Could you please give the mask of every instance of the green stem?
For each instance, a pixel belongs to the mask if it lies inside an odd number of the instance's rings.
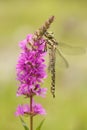
[[[30,118],[30,130],[33,130],[33,117],[31,113]],[[30,96],[30,110],[32,114],[32,108],[33,98],[34,97]]]

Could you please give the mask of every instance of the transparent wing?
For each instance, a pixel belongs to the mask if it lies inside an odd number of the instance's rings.
[[[69,64],[67,60],[60,50],[59,48],[57,49],[56,50],[56,67],[63,68],[61,69],[65,68],[68,68],[69,66]]]
[[[75,55],[84,54],[86,51],[86,49],[82,47],[76,47],[69,45],[65,43],[61,43],[61,42],[57,44],[59,45],[58,48],[60,48],[61,51],[66,54],[71,55]]]

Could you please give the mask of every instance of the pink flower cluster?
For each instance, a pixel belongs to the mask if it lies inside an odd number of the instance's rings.
[[[19,45],[22,50],[22,52],[21,52],[19,57],[18,60],[16,67],[17,75],[17,79],[19,82],[19,86],[17,92],[17,96],[23,95],[28,98],[31,96],[36,96],[34,95],[45,97],[45,96],[47,89],[48,88],[41,88],[41,83],[42,83],[44,78],[46,78],[46,74],[45,69],[46,67],[44,57],[46,53],[44,50],[45,48],[46,41],[43,39],[41,39],[36,42],[35,43],[32,39],[32,35],[30,33],[26,38],[26,39],[20,42]],[[29,105],[25,104],[27,105],[19,105],[17,109],[16,114],[17,116],[27,114],[31,114]],[[33,115],[40,114],[44,114],[46,113],[44,109],[40,104],[35,104],[34,102],[33,109]]]
[[[33,109],[31,113],[30,108],[31,107],[27,104],[23,105],[19,105],[17,108],[16,114],[17,116],[22,115],[27,115],[28,114],[34,116],[38,114],[43,115],[45,115],[46,114],[45,109],[40,105],[42,104],[33,104]]]

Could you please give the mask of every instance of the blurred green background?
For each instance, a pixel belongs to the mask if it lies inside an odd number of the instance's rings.
[[[29,101],[20,97],[16,97],[17,85],[15,68],[20,50],[18,46],[18,42],[26,37],[27,33],[32,33],[40,27],[44,22],[47,19],[52,15],[55,15],[55,20],[50,29],[52,31],[55,33],[55,36],[58,41],[64,42],[73,46],[81,46],[85,48],[87,47],[87,0],[0,0],[0,130],[23,130],[20,120],[14,115],[17,105]],[[42,130],[49,130],[47,129],[54,130],[87,130],[87,52],[86,54],[73,56],[74,55],[66,55],[64,54],[70,65],[68,69],[64,69],[61,64],[59,67],[57,61],[56,68],[56,97],[57,98],[53,99],[50,93],[50,76],[45,80],[45,84],[42,86],[48,87],[48,91],[46,99],[35,98],[37,102],[41,102],[46,109],[47,113],[46,120],[43,126]],[[35,128],[39,123],[43,117],[37,116],[34,120]],[[26,122],[29,123],[28,119],[25,118]],[[59,60],[57,55],[57,60]]]

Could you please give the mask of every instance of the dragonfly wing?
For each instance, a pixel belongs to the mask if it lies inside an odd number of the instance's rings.
[[[86,49],[82,47],[74,47],[65,43],[61,43],[60,41],[58,48],[59,47],[62,52],[69,55],[75,55],[84,54],[86,51]]]
[[[64,68],[68,68],[69,67],[69,63],[68,62],[62,53],[59,48],[55,49],[57,50],[56,63],[59,67]]]

